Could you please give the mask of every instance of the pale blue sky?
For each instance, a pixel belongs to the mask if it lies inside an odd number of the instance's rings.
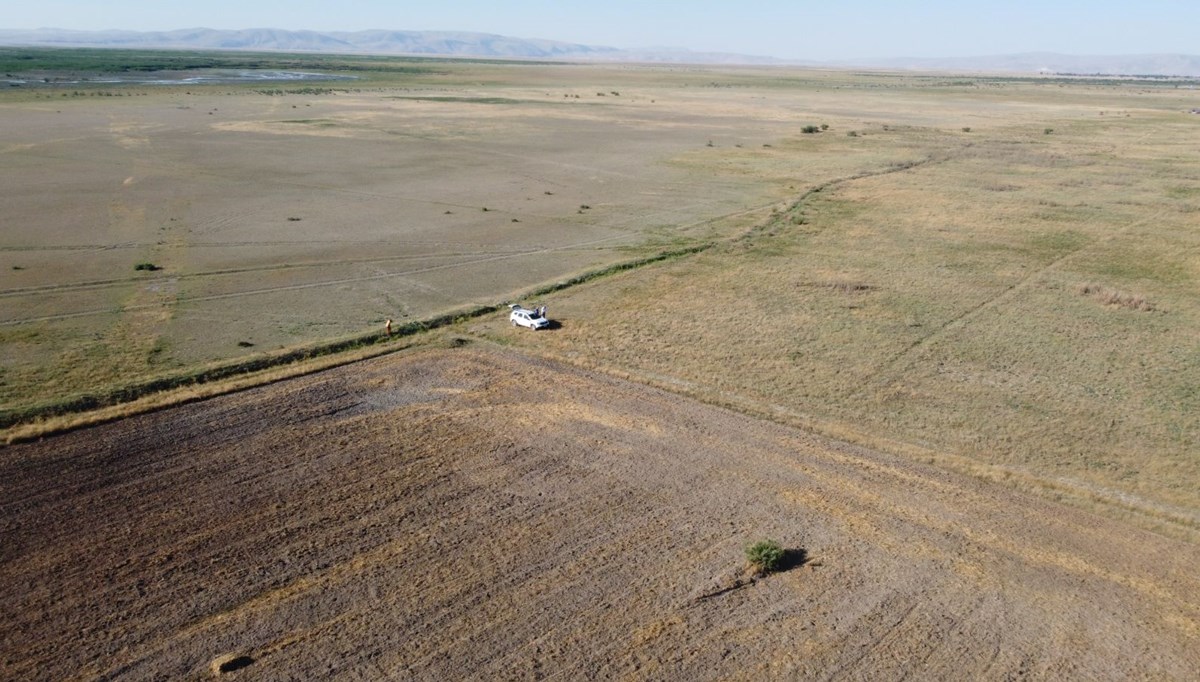
[[[590,0],[535,0],[516,2],[433,0],[200,0],[186,3],[169,0],[40,0],[10,4],[0,16],[0,28],[19,29],[35,28],[163,30],[179,28],[270,28],[328,30],[398,29],[403,30],[463,30],[627,48],[664,46],[814,60],[884,57],[948,57],[1048,51],[1076,54],[1200,53],[1200,0],[983,0],[928,0],[916,3],[882,0],[696,0],[684,1]]]

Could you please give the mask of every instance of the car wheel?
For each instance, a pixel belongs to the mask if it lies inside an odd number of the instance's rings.
[[[518,325],[517,321],[513,320],[512,319],[511,323],[513,327],[517,327]]]

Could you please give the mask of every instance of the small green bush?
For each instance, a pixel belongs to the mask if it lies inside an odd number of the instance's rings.
[[[161,269],[161,266],[148,262],[142,262],[135,265],[134,269],[137,271],[156,271]]]
[[[805,134],[812,134],[820,132],[820,127],[813,125],[809,125],[802,127],[801,132]]]
[[[747,547],[745,551],[746,559],[754,570],[761,575],[765,575],[777,570],[784,557],[785,552],[778,542],[770,540],[761,540]]]

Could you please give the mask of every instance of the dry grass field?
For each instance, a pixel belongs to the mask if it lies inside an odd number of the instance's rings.
[[[796,135],[755,156],[806,159],[808,173],[797,179],[796,190],[813,190],[750,234],[683,261],[643,269],[556,295],[549,301],[562,330],[536,338],[506,329],[499,319],[471,327],[482,334],[593,367],[613,368],[676,390],[837,435],[905,451],[993,478],[1140,518],[1154,527],[1190,533],[1200,526],[1200,236],[1199,118],[1185,113],[1175,90],[1156,94],[1133,89],[1026,85],[992,93],[904,91],[886,108],[887,95],[841,95],[888,113],[856,124],[857,137],[845,135],[849,123],[830,118],[837,134]],[[855,170],[821,167],[820,159],[857,159]]]
[[[329,89],[261,85],[32,87],[0,92],[0,414],[8,423],[27,410],[381,331],[384,319],[421,324],[516,299],[548,305],[555,326],[535,333],[509,326],[505,311],[463,315],[447,327],[320,359],[321,367],[396,352],[287,382],[317,366],[301,363],[242,378],[230,396],[0,449],[0,594],[17,615],[3,624],[0,678],[202,678],[223,659],[246,664],[230,676],[444,677],[469,668],[482,678],[836,677],[1182,679],[1196,670],[1200,625],[1194,570],[1200,523],[1200,123],[1195,83],[726,68],[437,62],[420,68],[362,71]],[[739,571],[743,545],[770,536],[792,551],[786,571],[752,583]],[[92,416],[99,420],[227,390],[210,383]]]

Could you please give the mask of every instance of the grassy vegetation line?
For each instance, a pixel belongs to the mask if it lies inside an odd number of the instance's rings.
[[[0,429],[8,430],[18,426],[59,417],[69,416],[134,402],[153,394],[242,377],[266,370],[347,353],[501,311],[504,304],[474,306],[394,327],[391,337],[375,331],[264,356],[206,367],[197,370],[145,380],[105,390],[80,394],[49,402],[0,411]],[[707,243],[697,246],[665,251],[582,273],[573,277],[534,289],[521,297],[540,296],[559,291],[614,274],[704,251],[716,244]],[[51,428],[37,431],[37,436],[42,436],[62,429]],[[263,382],[253,382],[239,387],[246,388],[273,380],[265,377]],[[129,416],[139,411],[133,410],[119,416]],[[151,409],[158,409],[167,405],[154,404]],[[63,428],[74,428],[72,423],[64,423]],[[8,442],[15,442],[10,434]]]
[[[41,72],[101,72],[116,73],[216,69],[313,69],[342,71],[398,73],[412,75],[444,74],[444,70],[420,65],[431,64],[508,64],[504,60],[436,57],[352,55],[328,55],[305,53],[271,53],[236,51],[154,50],[96,48],[0,47],[0,71],[8,73]],[[560,62],[534,62],[538,64],[555,64]]]
[[[703,252],[715,246],[717,242],[708,242],[703,244],[679,249],[664,251],[651,256],[622,262],[596,270],[587,272],[565,280],[532,290],[529,296],[541,296],[560,291],[592,281],[603,277],[657,263]]]
[[[737,239],[748,240],[764,232],[775,233],[770,231],[783,220],[795,220],[800,217],[798,213],[809,201],[823,192],[853,181],[886,175],[916,168],[929,164],[948,161],[948,156],[928,156],[923,159],[893,163],[882,169],[865,171],[833,179],[817,184],[804,192],[773,220],[769,220],[753,227]]]
[[[151,379],[97,392],[86,393],[51,402],[0,411],[0,428],[7,428],[36,420],[88,411],[134,401],[150,394],[188,386],[215,382],[268,369],[346,352],[385,342],[390,338],[378,332],[369,332],[350,337],[290,350],[280,353],[206,367],[198,370]],[[427,320],[407,323],[393,329],[393,338],[399,338],[448,325],[460,319],[475,317],[495,311],[498,306],[481,306],[472,309],[445,314]]]

